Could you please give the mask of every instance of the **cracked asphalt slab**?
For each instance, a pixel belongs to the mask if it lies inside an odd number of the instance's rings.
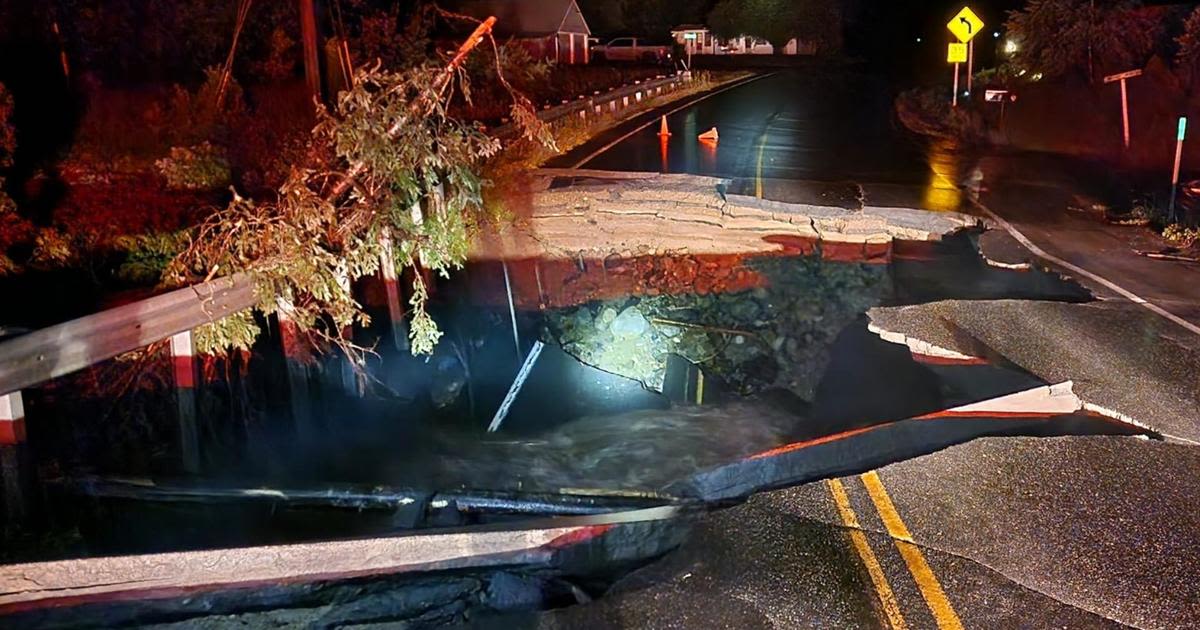
[[[986,301],[945,301],[901,307],[876,308],[867,313],[876,327],[968,354],[973,351],[964,340],[975,340],[1011,362],[1049,382],[1075,381],[1075,391],[1084,401],[1113,410],[1166,435],[1200,443],[1200,391],[1196,378],[1200,371],[1200,338],[1139,306],[1125,301],[1105,301],[1082,304],[1012,300]]]

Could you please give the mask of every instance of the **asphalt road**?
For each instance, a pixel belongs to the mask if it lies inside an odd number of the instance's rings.
[[[958,210],[963,199],[956,184],[960,180],[961,159],[943,145],[918,146],[899,127],[891,111],[892,93],[880,78],[835,69],[779,72],[715,95],[666,117],[671,136],[664,142],[659,136],[659,124],[646,124],[642,119],[617,127],[551,162],[550,166],[607,170],[688,173],[732,178],[737,191],[783,201],[826,203],[854,207],[861,205],[916,207],[942,211]],[[699,142],[698,135],[715,127],[720,135],[717,143]]]
[[[609,596],[592,603],[525,618],[525,627],[754,627],[1007,628],[1200,627],[1200,520],[1195,509],[1200,495],[1192,481],[1200,467],[1200,453],[1195,446],[1129,437],[1065,437],[1057,438],[986,438],[856,476],[759,495],[744,505],[712,515],[680,550],[623,580]],[[941,146],[918,146],[893,126],[888,91],[874,78],[795,70],[775,75],[713,97],[668,117],[673,137],[661,142],[655,125],[644,129],[620,128],[564,157],[557,165],[603,169],[684,172],[732,177],[740,191],[780,200],[921,207],[931,210],[973,210],[959,186],[970,162]],[[1105,271],[1183,317],[1193,319],[1200,312],[1193,267],[1157,264],[1158,274],[1128,254],[1120,236],[1063,213],[1076,181],[1027,163],[1020,169],[985,164],[992,187],[983,197],[1031,233],[1031,238],[1075,264]],[[1160,370],[1153,353],[1126,358],[1107,386],[1134,388]],[[1128,326],[1110,322],[1112,335],[1166,334],[1131,317]],[[717,146],[699,144],[695,135],[716,125],[721,135]],[[1124,299],[1098,285],[1099,298]],[[630,133],[602,154],[593,153]]]
[[[1138,254],[1136,250],[1157,251],[1163,244],[1150,236],[1148,230],[1111,225],[1095,215],[1068,210],[1077,194],[1116,205],[1128,202],[1129,191],[1113,190],[1102,170],[1044,156],[1008,155],[983,158],[979,164],[984,183],[979,200],[1040,248],[1061,260],[1087,270],[1132,292],[1137,296],[1196,326],[1200,326],[1200,291],[1196,290],[1200,266],[1190,262],[1155,260]],[[1114,290],[1080,274],[1075,274],[1101,296],[1115,296]]]

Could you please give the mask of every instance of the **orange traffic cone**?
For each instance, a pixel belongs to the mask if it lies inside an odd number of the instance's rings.
[[[667,137],[671,136],[667,123],[665,115],[663,115],[661,119],[660,130],[657,136],[663,137]]]
[[[719,142],[719,135],[716,127],[715,126],[709,130],[699,135],[698,139],[702,141]]]

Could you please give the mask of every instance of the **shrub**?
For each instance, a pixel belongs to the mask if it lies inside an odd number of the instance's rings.
[[[292,167],[306,162],[311,130],[316,121],[316,111],[304,81],[293,81],[288,83],[253,88],[248,97],[252,104],[247,110],[232,118],[230,125],[231,135],[236,140],[229,145],[229,156],[235,182],[240,190],[255,196],[273,193],[286,179]]]
[[[1169,224],[1163,231],[1162,236],[1167,241],[1184,248],[1188,248],[1200,240],[1200,229],[1197,228],[1185,227],[1179,224]]]
[[[117,237],[114,244],[125,256],[124,262],[117,268],[116,274],[119,279],[136,284],[153,284],[157,283],[168,265],[187,245],[187,234],[183,232],[138,235]]]
[[[228,186],[231,180],[230,164],[222,150],[207,142],[192,147],[175,147],[171,149],[168,157],[156,161],[155,165],[161,175],[166,179],[169,188],[177,190],[211,190]]]
[[[72,245],[70,237],[63,232],[55,228],[45,228],[37,231],[34,250],[31,259],[31,264],[42,267],[56,268],[66,266],[75,260],[75,251]]]
[[[949,100],[939,91],[929,88],[918,88],[901,93],[896,99],[895,108],[898,117],[905,127],[918,134],[958,141],[977,142],[985,140],[987,135],[986,123],[977,111],[965,104],[957,108],[952,108]]]

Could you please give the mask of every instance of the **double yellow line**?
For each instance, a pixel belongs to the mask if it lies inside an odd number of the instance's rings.
[[[872,470],[860,477],[887,530],[913,577],[940,630],[962,630],[963,626],[936,577],[897,511],[878,474]],[[842,521],[848,529],[852,544],[866,568],[890,627],[894,630],[905,630],[907,626],[898,601],[877,558],[874,553],[852,508],[844,484],[838,479],[830,479],[827,483]]]

